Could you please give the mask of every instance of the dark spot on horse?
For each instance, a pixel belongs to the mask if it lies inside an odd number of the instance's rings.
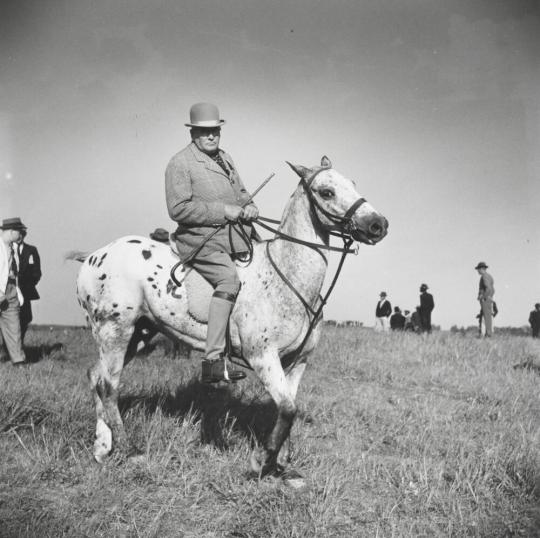
[[[158,289],[158,297],[161,297],[161,291],[162,290]]]
[[[95,259],[93,255],[88,259],[88,261],[89,265],[93,266]]]
[[[158,273],[156,272],[152,273],[155,275],[153,276],[157,276]]]
[[[106,253],[104,253],[100,259],[99,264],[98,262],[97,267],[100,267],[102,265],[103,261],[107,255],[107,251]]]
[[[127,306],[126,309],[133,310],[133,307],[129,306]]]
[[[268,341],[268,337],[265,337],[263,341],[266,343]]]
[[[150,282],[154,281],[155,280],[151,277],[149,277],[146,279]]]
[[[94,318],[97,314],[98,310],[96,307],[93,312],[93,313]]]
[[[264,328],[263,332],[267,332],[267,328]]]
[[[114,303],[112,304],[113,308],[114,308],[118,307],[118,303]]]
[[[115,312],[114,311],[113,316],[116,317],[120,316],[120,313],[119,312]]]
[[[151,252],[148,250],[142,250],[142,255],[145,260],[149,259],[151,256]]]
[[[107,275],[105,273],[103,274],[99,277],[99,280],[103,280],[105,279]]]
[[[87,303],[90,299],[90,295],[88,294],[86,298]]]
[[[140,244],[141,242],[141,241],[136,239],[133,239],[126,242],[131,243]]]
[[[155,284],[153,284],[152,287],[153,289],[157,289],[157,285]]]
[[[175,312],[170,312],[170,315],[173,316],[175,315]]]
[[[160,265],[158,264],[156,265],[159,269],[163,269],[164,268]]]

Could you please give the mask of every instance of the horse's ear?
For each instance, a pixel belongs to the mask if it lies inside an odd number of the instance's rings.
[[[330,160],[327,156],[323,156],[321,160],[321,166],[325,168],[331,168],[332,166],[332,164]]]
[[[290,162],[286,161],[289,166],[295,171],[297,175],[303,178],[307,177],[310,172],[310,170],[304,166],[291,164]]]

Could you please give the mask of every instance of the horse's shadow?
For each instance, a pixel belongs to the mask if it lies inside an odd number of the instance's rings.
[[[272,429],[276,417],[277,409],[272,399],[249,398],[242,392],[238,392],[228,386],[208,386],[192,379],[187,385],[179,386],[173,394],[165,388],[155,387],[151,392],[142,394],[130,394],[119,397],[119,408],[122,416],[135,407],[142,408],[144,413],[149,417],[159,410],[166,416],[180,418],[190,415],[195,416],[195,421],[200,423],[201,443],[211,444],[223,450],[229,449],[232,437],[231,433],[240,435],[248,439],[252,446],[262,443]]]
[[[60,342],[57,342],[52,344],[43,344],[35,346],[24,346],[24,348],[26,359],[29,363],[36,363],[46,358],[62,361],[66,360],[64,344]]]

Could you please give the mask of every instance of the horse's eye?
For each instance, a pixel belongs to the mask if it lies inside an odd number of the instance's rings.
[[[333,190],[324,188],[326,189],[323,189],[319,190],[319,193],[322,198],[326,200],[333,198],[334,196],[335,195]]]

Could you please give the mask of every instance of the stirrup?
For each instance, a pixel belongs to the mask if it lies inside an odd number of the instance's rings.
[[[205,384],[217,383],[221,381],[234,382],[244,379],[246,375],[242,370],[232,370],[227,368],[226,359],[223,355],[219,358],[210,360],[206,359],[202,359],[202,367],[201,382]]]

